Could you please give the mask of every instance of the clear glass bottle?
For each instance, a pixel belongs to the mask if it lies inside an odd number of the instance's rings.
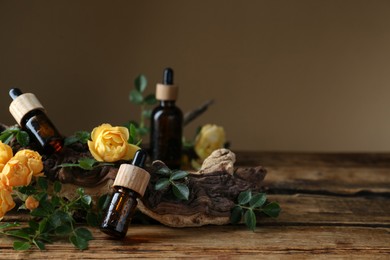
[[[149,182],[150,176],[148,172],[143,169],[147,154],[142,150],[138,150],[135,155],[132,164],[122,164],[119,169],[113,185],[115,190],[111,197],[111,201],[100,226],[100,230],[109,235],[118,238],[122,238],[126,236],[129,224],[137,206],[137,198],[142,197],[143,196]]]
[[[162,160],[170,169],[179,169],[181,164],[182,144],[183,120],[183,115],[181,110],[175,104],[178,94],[178,87],[173,85],[173,71],[170,67],[164,70],[163,84],[157,84],[156,91],[156,99],[160,101],[159,105],[152,111],[151,120],[150,151],[152,160]]]
[[[13,100],[11,103],[9,108],[11,113],[17,122],[22,128],[28,132],[30,137],[34,138],[36,142],[40,144],[43,153],[48,154],[60,151],[63,147],[63,138],[46,114],[44,108],[34,94],[30,93],[22,93],[20,89],[14,88],[9,91],[9,94]]]

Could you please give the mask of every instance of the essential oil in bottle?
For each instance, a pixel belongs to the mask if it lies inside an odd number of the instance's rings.
[[[172,84],[174,76],[172,68],[166,68],[164,71],[163,84],[157,84],[156,91],[156,99],[159,100],[159,105],[152,111],[151,120],[150,151],[152,160],[162,160],[170,169],[179,169],[181,161],[182,145],[183,115],[180,109],[175,104],[178,94],[178,87]]]
[[[33,138],[39,143],[42,148],[42,152],[46,154],[50,154],[61,150],[63,146],[63,138],[57,130],[54,125],[47,116],[44,108],[34,94],[30,93],[22,93],[20,89],[14,88],[9,91],[9,95],[13,100],[10,105],[9,109],[12,115],[20,126]]]
[[[149,173],[142,168],[146,160],[147,154],[142,150],[138,150],[135,155],[132,164],[122,164],[119,169],[113,185],[115,190],[112,196],[111,201],[100,226],[100,230],[107,234],[117,238],[121,238],[125,237],[128,229],[128,226],[135,211],[137,204],[137,198],[142,197],[143,196],[149,182],[150,177]]]

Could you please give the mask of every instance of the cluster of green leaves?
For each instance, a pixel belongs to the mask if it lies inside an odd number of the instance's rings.
[[[175,197],[179,199],[188,200],[189,196],[189,189],[186,183],[187,182],[187,178],[188,172],[181,170],[170,170],[167,166],[163,166],[155,172],[163,177],[159,178],[155,185],[155,189],[158,190],[171,189]]]
[[[2,132],[0,135],[0,141],[1,141],[6,144],[9,144],[11,140],[15,137],[17,142],[22,146],[26,146],[29,144],[30,140],[28,133],[24,131],[17,127],[10,127]]]
[[[49,197],[48,182],[45,178],[41,177],[37,181],[37,186],[32,186],[18,187],[16,194],[24,201],[30,194],[39,201],[39,206],[29,214],[34,217],[29,222],[27,227],[22,227],[17,223],[6,223],[0,226],[0,233],[17,239],[13,245],[15,250],[26,250],[34,246],[44,251],[46,243],[52,243],[55,238],[66,238],[77,248],[82,250],[88,248],[88,242],[93,239],[91,232],[86,228],[78,224],[74,218],[74,213],[77,212],[81,215],[86,216],[86,221],[89,226],[97,226],[102,216],[93,212],[92,199],[89,195],[85,194],[84,189],[78,187],[75,198],[71,200],[63,199],[59,194],[62,188],[61,183],[57,181],[53,183],[53,188]],[[105,203],[98,203],[98,213],[100,208]]]
[[[58,167],[78,167],[85,170],[92,170],[98,167],[110,165],[111,166],[115,165],[112,163],[108,163],[100,162],[92,158],[85,157],[78,160],[78,163],[64,163],[57,166]]]
[[[64,141],[64,145],[67,146],[73,144],[77,142],[79,142],[85,145],[90,138],[90,133],[86,131],[78,131],[73,134],[73,135],[66,137]]]
[[[150,119],[152,111],[151,106],[156,105],[157,101],[154,94],[144,94],[147,87],[147,78],[141,74],[136,78],[134,82],[135,88],[131,90],[129,96],[130,102],[136,105],[139,105],[141,109],[140,120],[139,122],[134,121],[130,121],[127,126],[132,133],[131,125],[133,125],[135,135],[129,135],[132,136],[137,136],[137,140],[130,140],[129,143],[136,143],[140,141],[137,141],[143,138],[141,137],[148,134],[150,130],[146,123],[146,119]]]
[[[246,190],[248,191],[241,192],[238,197],[238,204],[233,207],[231,213],[231,217],[230,219],[232,224],[237,224],[243,219],[247,227],[253,231],[255,230],[256,224],[256,213],[263,213],[267,216],[277,218],[281,210],[278,203],[274,202],[267,203],[267,198],[265,193],[258,193],[253,196],[251,190]]]

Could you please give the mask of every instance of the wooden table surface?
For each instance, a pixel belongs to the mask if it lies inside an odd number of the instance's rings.
[[[238,152],[236,166],[252,166],[263,165],[269,170],[264,183],[270,200],[279,202],[282,209],[281,215],[276,219],[262,219],[254,232],[247,230],[245,226],[207,226],[195,228],[170,228],[160,225],[131,225],[126,238],[121,241],[113,240],[97,230],[91,229],[96,240],[90,241],[89,250],[79,251],[67,242],[57,242],[47,246],[46,252],[35,249],[24,252],[12,250],[12,239],[0,236],[0,259],[126,259],[134,257],[153,258],[185,258],[190,257],[214,259],[283,258],[345,258],[390,259],[390,154],[331,154],[307,153]],[[18,215],[9,215],[2,221],[11,221],[18,219]]]

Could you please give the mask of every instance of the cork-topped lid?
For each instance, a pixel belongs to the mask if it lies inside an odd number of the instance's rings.
[[[125,187],[134,191],[138,193],[142,197],[144,194],[149,182],[150,176],[150,174],[145,170],[139,167],[129,164],[122,164],[119,169],[113,185],[114,186],[118,186]]]
[[[167,85],[159,83],[158,83],[156,87],[156,98],[157,100],[168,101],[173,101],[177,99],[178,95],[178,87],[173,85]]]
[[[122,164],[119,169],[113,185],[114,186],[118,186],[125,187],[134,191],[138,193],[142,198],[149,182],[150,174],[142,168],[146,160],[147,155],[144,150],[141,149],[136,152],[132,164]]]
[[[166,68],[164,71],[163,79],[163,83],[158,83],[156,87],[156,98],[157,100],[168,101],[173,101],[177,99],[178,95],[178,87],[174,85],[173,84],[173,70],[170,68]]]
[[[24,116],[28,113],[33,110],[43,110],[44,112],[44,108],[35,95],[31,93],[24,93],[24,94],[17,89],[11,89],[10,94],[13,99],[13,100],[10,105],[9,110],[12,115],[20,126],[22,121],[22,120]]]

